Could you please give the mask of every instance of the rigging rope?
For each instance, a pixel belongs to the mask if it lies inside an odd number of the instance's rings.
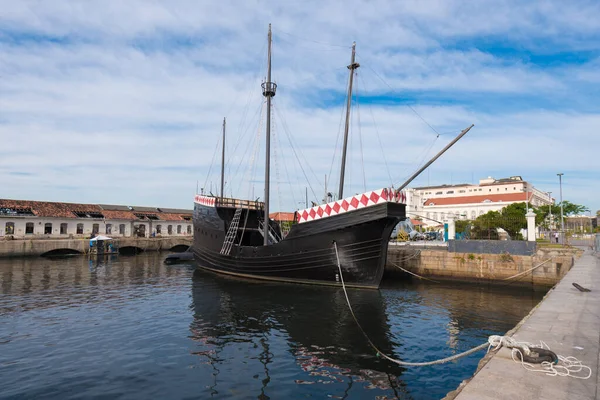
[[[391,187],[393,187],[394,181],[391,175],[391,171],[389,165],[387,161],[381,139],[375,119],[372,107],[369,103],[367,103],[375,129],[377,138],[379,143],[382,155],[386,169],[390,182]],[[363,86],[364,93],[368,93],[366,87],[365,83],[363,78],[362,80],[362,75],[358,75],[359,79]]]
[[[545,361],[541,362],[541,369],[537,369],[531,364],[524,361],[524,355],[530,355],[532,349],[544,349],[549,350],[548,346],[543,342],[538,346],[525,342],[519,342],[508,336],[493,335],[489,337],[487,342],[461,353],[448,357],[436,360],[425,362],[408,362],[392,358],[380,350],[371,340],[360,324],[354,312],[346,289],[337,246],[337,242],[333,241],[342,288],[351,314],[357,326],[369,344],[376,352],[377,356],[383,357],[389,361],[402,366],[428,366],[447,363],[469,355],[486,348],[488,352],[491,350],[495,351],[499,350],[502,346],[512,349],[512,357],[515,362],[521,362],[521,365],[526,369],[533,372],[543,372],[551,376],[569,376],[580,379],[588,379],[592,372],[590,367],[584,365],[576,358],[572,356],[568,357],[557,355],[558,361],[563,363],[563,365]],[[586,376],[574,375],[586,369],[589,373]],[[515,359],[515,354],[519,355],[520,359]]]
[[[423,118],[413,107],[408,104],[405,104],[409,109],[429,127],[432,131],[436,133],[437,137],[439,137],[440,133]],[[387,86],[388,86],[393,93],[398,94],[374,69],[367,63],[367,67]]]
[[[422,166],[425,161],[427,154],[431,149],[437,140],[440,136],[440,133],[431,125],[409,104],[405,104],[406,108],[407,107],[423,122],[437,135],[427,149],[423,153],[423,160],[417,165]],[[367,62],[367,67],[392,91],[392,93],[399,94],[370,66]],[[414,163],[421,157],[417,157]],[[409,175],[404,176],[408,177]],[[393,187],[393,181],[392,184]]]
[[[280,177],[278,159],[278,153],[279,149],[277,145],[278,145],[278,134],[277,129],[276,120],[277,119],[273,118],[272,130],[271,131],[272,135],[273,151],[273,160],[275,167],[275,180],[277,191],[278,207],[279,207],[278,211],[281,212],[282,209],[281,204]]]
[[[282,122],[283,127],[293,152],[305,178],[310,189],[314,197],[314,199],[318,199],[312,186],[303,167],[299,157],[297,153],[286,124],[285,121],[279,112],[279,107],[273,106],[274,110],[278,115]],[[308,165],[308,166],[310,170],[310,165]]]
[[[254,155],[255,150],[254,152],[250,152],[246,151],[240,158],[240,160],[234,173],[229,175],[228,181],[231,182],[237,177],[246,156],[250,157]],[[259,131],[261,128],[262,120],[262,116],[266,101],[261,101],[255,113],[255,116],[258,115],[258,120],[257,124]],[[250,130],[251,126],[249,124],[246,130],[238,140],[234,149],[231,155],[231,158],[235,156],[235,152],[242,141]],[[254,161],[254,157],[250,162],[250,169]],[[250,144],[249,149],[257,145]],[[244,179],[239,186],[245,182],[248,182]],[[246,169],[246,173],[249,171]],[[233,186],[232,184],[228,186]],[[230,172],[230,170],[227,171]]]
[[[255,201],[252,184],[256,168],[256,164],[255,161],[257,157],[260,146],[260,139],[262,131],[262,118],[259,118],[259,124],[258,122],[257,132],[255,136],[254,145],[254,149],[251,154],[250,164],[245,173],[250,175],[242,181],[248,183],[248,193],[247,198]],[[262,110],[266,105],[266,101],[263,101],[261,107]],[[262,117],[262,111],[261,114]]]
[[[290,175],[288,171],[286,160],[286,157],[282,157],[282,161],[284,168],[287,180],[290,190],[290,194],[291,194],[294,206],[294,210],[297,206],[296,197],[295,198],[294,192],[291,181]],[[276,137],[277,145],[279,149],[282,149],[281,143],[279,137],[280,139],[280,137],[279,133]]]
[[[253,125],[252,123],[246,123],[250,106],[254,101],[254,97],[261,92],[252,88],[251,86],[260,81],[259,78],[261,71],[264,71],[267,61],[266,52],[266,40],[255,60],[258,60],[262,58],[262,62],[253,62],[249,65],[258,65],[258,68],[254,72],[251,79],[247,80],[245,92],[246,90],[248,93],[246,103],[241,114],[237,129],[237,133],[242,133],[234,140],[226,140],[227,143],[235,142],[235,144],[232,151],[227,150],[227,156],[228,156],[226,164],[228,178],[225,186],[228,187],[227,183],[234,180],[244,159],[244,155],[247,155],[247,150],[242,156],[234,174],[231,174],[233,160],[236,156],[236,152],[240,144],[245,142],[244,140]],[[262,110],[262,101],[256,101],[257,107],[254,117]],[[235,101],[227,112],[225,116],[228,117],[235,103]],[[236,96],[236,100],[241,96]]]
[[[334,150],[328,176],[328,181],[332,182],[331,181],[333,166],[335,162],[338,151],[338,147],[339,139],[341,135],[342,127],[344,116],[345,107],[342,107],[340,111],[340,118],[338,128],[338,132],[336,138],[336,142],[334,148]],[[346,86],[347,87],[349,83],[349,75],[347,75]],[[344,98],[344,104],[348,103],[347,102],[347,93]],[[339,186],[339,177],[336,183],[338,185],[335,186]],[[339,193],[338,196],[339,198]]]
[[[360,149],[361,163],[363,178],[363,192],[367,192],[366,185],[366,177],[364,163],[363,147],[362,138],[362,133],[360,119],[360,110],[358,92],[358,88],[357,88],[355,97],[356,107],[356,112],[358,123],[358,132]],[[355,74],[358,78],[358,72],[355,72]]]
[[[218,137],[219,138],[216,144],[216,145],[211,162],[203,187],[205,189],[209,179],[212,168],[218,149],[219,144],[221,141],[221,137],[219,134]]]

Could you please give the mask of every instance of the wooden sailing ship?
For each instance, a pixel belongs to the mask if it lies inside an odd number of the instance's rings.
[[[397,223],[406,218],[405,195],[402,191],[384,188],[344,198],[344,177],[354,70],[360,66],[355,61],[355,43],[352,47],[345,126],[338,196],[339,200],[296,211],[294,224],[283,238],[279,224],[269,219],[270,147],[271,102],[276,93],[277,85],[271,81],[271,29],[269,25],[268,42],[268,62],[267,79],[262,85],[263,95],[267,101],[266,118],[265,192],[263,202],[223,197],[224,176],[225,120],[223,124],[223,147],[221,175],[221,196],[196,195],[194,201],[194,239],[192,250],[201,268],[217,272],[244,277],[302,283],[341,285],[338,266],[339,262],[346,286],[378,288],[383,275],[390,234]],[[339,261],[334,247],[334,241],[338,249]]]

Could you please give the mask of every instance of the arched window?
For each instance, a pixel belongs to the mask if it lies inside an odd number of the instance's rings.
[[[15,230],[14,222],[7,222],[5,225],[5,234],[8,235],[13,235]]]
[[[187,233],[188,235],[192,233],[192,227],[193,226],[189,225],[187,227]]]
[[[52,223],[45,223],[44,230],[44,234],[52,234]]]
[[[61,223],[60,226],[60,234],[63,235],[67,234],[68,228],[68,224],[66,223]]]
[[[119,227],[119,234],[124,235],[125,235],[125,224],[120,224]]]
[[[34,232],[34,224],[35,223],[29,222],[27,223],[26,224],[26,229],[25,233],[28,234],[33,234]]]
[[[94,225],[93,223],[92,230],[92,234],[97,235],[98,235],[99,231],[99,224],[95,223]]]
[[[172,225],[168,225],[167,231],[168,235],[172,235],[173,230]]]
[[[156,234],[160,235],[161,233],[162,226],[160,225],[156,225]]]
[[[182,230],[182,229],[181,225],[177,225],[177,234],[181,234]]]
[[[471,212],[471,219],[476,219],[476,212],[477,211],[473,210]]]
[[[76,234],[80,234],[80,235],[84,233],[84,224],[82,223],[78,223],[76,227]]]

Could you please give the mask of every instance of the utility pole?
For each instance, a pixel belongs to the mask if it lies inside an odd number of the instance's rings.
[[[564,246],[565,242],[564,221],[563,208],[562,187],[562,179],[563,173],[558,173],[557,176],[559,177],[560,197],[560,201],[561,221],[562,243]]]
[[[344,138],[342,156],[341,171],[340,176],[339,189],[338,193],[339,199],[343,198],[344,179],[346,159],[348,136],[350,120],[350,116],[352,96],[352,91],[354,70],[361,66],[355,62],[355,54],[356,42],[353,42],[352,48],[351,63],[347,67],[350,71],[350,72],[347,101],[346,116],[344,134]]]
[[[525,185],[524,189],[526,196],[526,213],[529,213],[529,195],[528,187],[527,183],[523,184]]]
[[[549,208],[549,229],[551,233],[552,231],[552,208],[551,210],[552,204],[552,200],[551,193],[553,192],[548,192],[548,195],[550,199]]]

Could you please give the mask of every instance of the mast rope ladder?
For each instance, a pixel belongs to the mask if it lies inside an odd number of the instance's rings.
[[[230,225],[227,232],[220,254],[229,255],[238,230],[242,209],[236,209],[234,216]]]

